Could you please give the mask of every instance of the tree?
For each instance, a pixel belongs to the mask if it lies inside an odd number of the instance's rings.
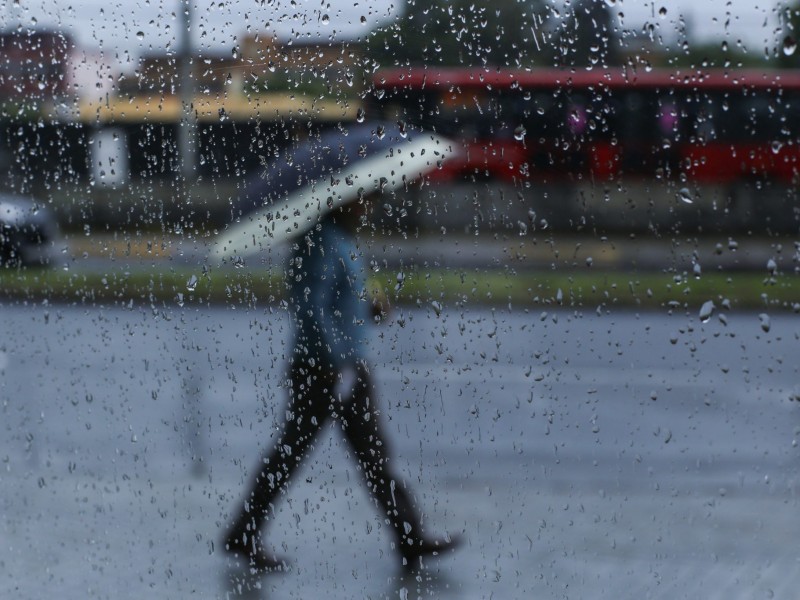
[[[546,54],[547,44],[546,24],[548,11],[544,0],[434,0],[430,2],[408,0],[400,15],[394,22],[380,28],[369,37],[368,46],[371,58],[380,64],[401,66],[415,64],[474,66],[504,66],[515,67],[528,66],[541,61]]]
[[[775,53],[777,54],[780,66],[786,68],[796,68],[800,67],[800,52],[797,52],[798,44],[798,40],[800,40],[800,0],[796,0],[790,5],[785,7],[781,14],[782,28],[781,26],[780,37],[776,46]]]
[[[553,34],[554,61],[557,66],[587,66],[591,65],[608,66],[620,64],[620,51],[612,15],[604,0],[577,0],[572,6],[568,4],[565,12]]]

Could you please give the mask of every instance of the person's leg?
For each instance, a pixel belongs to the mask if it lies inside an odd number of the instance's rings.
[[[294,366],[291,371],[291,390],[282,431],[275,443],[261,458],[239,507],[232,525],[227,532],[224,542],[228,550],[234,552],[245,551],[254,558],[259,556],[258,541],[259,534],[267,518],[270,507],[279,493],[286,490],[293,474],[306,457],[320,429],[330,415],[330,388],[331,376],[319,369],[305,366]]]
[[[392,468],[389,451],[380,413],[376,407],[374,390],[367,367],[360,366],[358,370],[359,380],[352,401],[341,409],[341,422],[347,440],[354,450],[370,493],[387,519],[393,531],[397,549],[406,567],[415,568],[418,557],[443,551],[454,545],[455,541],[449,538],[440,540],[426,538],[422,529],[421,518],[403,481]]]

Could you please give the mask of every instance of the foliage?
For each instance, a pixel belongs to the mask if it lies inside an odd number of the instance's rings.
[[[368,40],[368,53],[375,61],[385,66],[401,66],[416,64],[471,66],[500,66],[519,67],[540,64],[547,48],[546,29],[548,11],[545,0],[496,0],[492,3],[485,0],[434,0],[430,3],[419,0],[409,0],[399,18],[370,36]]]
[[[266,79],[248,82],[243,90],[247,94],[257,94],[277,92],[288,92],[322,97],[331,96],[333,88],[329,81],[313,74],[310,70],[302,69],[289,69],[282,71],[278,71]],[[337,82],[336,89],[341,87]]]
[[[395,305],[423,305],[433,302],[451,305],[480,305],[529,307],[558,305],[595,310],[598,306],[685,310],[696,311],[709,298],[721,307],[728,298],[732,308],[800,311],[800,286],[794,274],[771,277],[752,272],[710,273],[698,278],[684,278],[679,284],[670,273],[568,269],[548,272],[520,272],[478,269],[411,269],[398,285],[395,272],[374,274],[370,286]],[[284,273],[256,268],[218,268],[201,273],[200,268],[169,266],[160,263],[158,268],[107,270],[12,268],[0,269],[0,300],[64,302],[82,305],[160,305],[214,303],[236,305],[274,304],[284,296]],[[197,284],[188,289],[186,283],[194,278]]]
[[[604,0],[578,0],[567,7],[565,14],[558,20],[558,24],[552,36],[555,64],[559,66],[610,66],[620,64],[621,60],[615,27],[612,22],[612,16]]]
[[[713,42],[699,44],[686,44],[683,50],[671,56],[668,63],[672,67],[708,68],[734,68],[761,67],[765,66],[765,55],[746,51],[741,45],[730,46],[727,42]],[[779,65],[773,63],[773,68]]]
[[[797,51],[798,39],[800,39],[800,0],[796,0],[785,7],[781,14],[782,25],[779,39],[776,45],[776,52],[781,67],[788,68],[796,68],[800,67],[800,55]]]

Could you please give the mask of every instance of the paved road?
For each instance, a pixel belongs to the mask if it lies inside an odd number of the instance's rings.
[[[780,272],[792,272],[800,262],[800,247],[793,238],[713,234],[702,237],[659,237],[650,234],[601,236],[542,231],[524,236],[506,233],[469,236],[450,233],[444,236],[405,237],[397,236],[366,238],[366,252],[370,260],[392,268],[409,264],[455,268],[544,269],[586,269],[588,264],[596,268],[651,270],[675,269],[679,272],[692,272],[698,265],[705,273],[717,270],[753,270],[767,272],[771,260]],[[63,241],[53,263],[57,266],[67,264],[84,268],[114,260],[126,264],[150,264],[155,260],[169,260],[176,264],[202,262],[209,252],[203,240],[194,239],[190,236],[152,235],[129,236],[117,235],[74,235]],[[276,247],[262,260],[283,267],[286,248]]]
[[[253,580],[235,571],[219,553],[217,533],[283,407],[282,371],[289,322],[280,310],[173,310],[3,306],[0,333],[2,436],[0,440],[0,596],[11,598],[318,598],[796,598],[800,587],[798,440],[800,436],[800,381],[796,359],[800,324],[796,317],[773,315],[768,333],[755,313],[731,313],[725,324],[715,318],[704,324],[693,315],[613,313],[420,310],[398,312],[374,337],[377,378],[399,464],[412,483],[432,529],[466,532],[467,546],[416,579],[400,579],[389,554],[389,541],[335,432],[326,436],[278,512],[270,540],[295,562],[291,573]]]

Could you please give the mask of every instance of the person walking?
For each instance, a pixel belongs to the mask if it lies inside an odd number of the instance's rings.
[[[287,489],[295,472],[308,457],[321,430],[330,421],[336,421],[352,451],[367,489],[392,533],[392,543],[404,569],[415,569],[422,565],[422,559],[454,548],[461,541],[458,536],[429,537],[424,530],[420,513],[406,484],[395,470],[376,395],[367,353],[371,303],[367,288],[366,275],[355,234],[365,222],[369,200],[363,193],[354,195],[320,217],[312,218],[313,225],[293,243],[287,270],[290,314],[294,322],[294,343],[289,362],[290,389],[285,421],[276,440],[265,452],[253,473],[242,499],[235,507],[231,524],[224,533],[223,543],[226,551],[244,559],[250,567],[260,571],[283,569],[287,563],[267,550],[264,538],[277,497]]]

